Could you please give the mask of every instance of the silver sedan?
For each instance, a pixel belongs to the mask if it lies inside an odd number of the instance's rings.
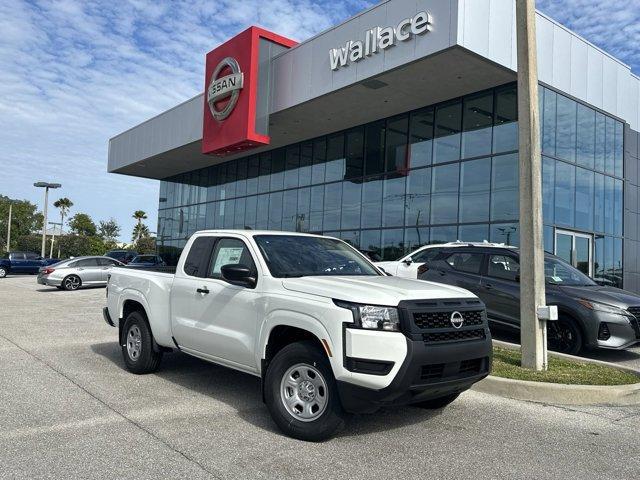
[[[123,266],[123,264],[116,260],[108,257],[98,256],[92,256],[90,257],[78,257],[63,261],[40,269],[37,279],[38,284],[56,287],[60,289],[69,290],[76,290],[84,286],[106,286],[109,272],[114,266]]]

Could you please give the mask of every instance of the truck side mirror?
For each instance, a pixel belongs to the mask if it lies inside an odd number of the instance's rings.
[[[412,264],[413,263],[413,259],[411,257],[407,257],[403,262],[404,263],[408,266]]]
[[[244,286],[252,288],[255,287],[257,281],[252,272],[251,269],[241,264],[228,264],[221,267],[221,272],[223,279],[234,285]]]

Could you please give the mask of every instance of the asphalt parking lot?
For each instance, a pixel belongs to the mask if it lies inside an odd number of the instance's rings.
[[[104,288],[65,292],[38,286],[33,275],[0,279],[0,478],[25,479],[50,478],[211,478],[218,479],[289,478],[371,479],[426,478],[636,478],[640,469],[639,441],[640,407],[567,407],[514,401],[469,391],[444,411],[431,412],[411,407],[382,411],[375,415],[353,417],[339,437],[321,444],[304,443],[282,436],[276,429],[261,401],[258,379],[176,353],[166,355],[159,373],[139,377],[125,372],[114,330],[106,325],[100,316],[105,294]],[[620,362],[635,363],[640,357],[638,350],[618,354]]]

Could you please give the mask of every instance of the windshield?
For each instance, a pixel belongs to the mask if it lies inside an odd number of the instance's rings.
[[[554,257],[545,257],[545,279],[548,284],[564,286],[592,286],[597,285],[594,281],[577,269],[561,260]]]
[[[339,240],[321,237],[289,235],[258,235],[254,237],[272,275],[277,278],[309,276],[344,276],[348,275],[369,276],[381,276],[379,272],[353,248],[344,242]]]
[[[144,256],[136,256],[132,261],[132,263],[150,263],[155,261],[155,257],[146,255]]]

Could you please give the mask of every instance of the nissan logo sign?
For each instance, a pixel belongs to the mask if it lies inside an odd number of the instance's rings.
[[[222,121],[230,115],[237,103],[240,91],[243,87],[244,76],[236,59],[230,57],[226,57],[217,65],[211,77],[211,81],[207,90],[207,100],[211,113],[215,120]],[[229,97],[229,100],[221,109],[215,104]],[[225,68],[229,69],[231,73],[225,76],[219,77],[221,73]]]
[[[454,328],[459,329],[463,326],[464,322],[464,318],[460,312],[456,311],[455,311],[451,314],[450,321],[451,323]]]

